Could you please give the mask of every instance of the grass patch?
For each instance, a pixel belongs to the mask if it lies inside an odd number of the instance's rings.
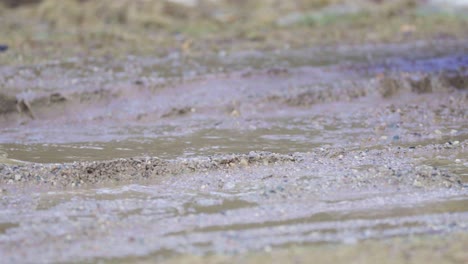
[[[323,45],[398,42],[445,37],[454,38],[466,38],[468,34],[468,20],[463,16],[445,11],[439,13],[417,1],[405,0],[383,2],[379,4],[368,0],[312,0],[281,1],[267,0],[252,1],[242,0],[199,1],[194,5],[185,5],[170,1],[128,0],[90,0],[82,1],[44,0],[37,4],[32,4],[11,8],[0,5],[0,37],[0,43],[9,45],[11,50],[1,55],[1,59],[5,59],[11,63],[24,63],[64,57],[88,55],[92,56],[109,55],[116,57],[130,55],[165,55],[175,50],[189,54],[199,54],[222,51],[232,51],[250,49],[273,49]]]

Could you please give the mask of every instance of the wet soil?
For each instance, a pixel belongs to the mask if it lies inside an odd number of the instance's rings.
[[[9,262],[34,262],[39,256],[45,262],[100,261],[251,261],[269,262],[272,255],[287,260],[314,257],[320,250],[352,253],[336,260],[343,263],[371,245],[384,257],[390,249],[416,256],[439,254],[426,248],[434,247],[452,252],[448,263],[463,260],[468,228],[468,92],[468,43],[464,41],[445,41],[436,44],[418,43],[399,45],[350,46],[335,50],[313,49],[277,52],[250,52],[194,58],[175,55],[159,58],[130,56],[124,59],[98,58],[77,58],[34,65],[0,66],[1,103],[0,123],[0,255]]]
[[[306,246],[293,246],[282,249],[276,249],[268,247],[259,252],[237,256],[210,255],[205,257],[187,255],[161,262],[164,263],[178,263],[182,262],[199,263],[224,263],[228,262],[257,263],[284,263],[293,260],[297,263],[309,263],[312,258],[315,263],[433,263],[463,263],[468,257],[463,248],[466,244],[466,233],[455,233],[450,235],[440,236],[436,235],[414,236],[407,238],[396,238],[384,240],[370,240],[359,243],[329,244],[317,244]],[[112,263],[123,263],[131,261],[137,263],[150,263],[155,258],[147,257],[140,258],[136,257],[130,257],[122,260],[113,260]]]

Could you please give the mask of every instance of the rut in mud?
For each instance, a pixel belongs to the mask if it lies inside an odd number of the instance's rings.
[[[442,51],[428,51],[410,55],[403,46],[337,52],[333,57],[342,59],[311,63],[318,55],[313,51],[278,55],[288,58],[281,67],[268,65],[268,55],[251,54],[220,59],[214,67],[202,66],[185,70],[183,58],[149,59],[131,57],[124,61],[75,60],[27,67],[0,67],[0,82],[4,89],[0,120],[0,185],[2,189],[0,205],[0,253],[11,261],[33,261],[39,254],[47,261],[113,260],[133,256],[149,259],[165,259],[182,254],[232,254],[298,245],[316,245],[326,243],[357,243],[363,240],[413,235],[467,233],[468,135],[468,62],[466,42],[455,42],[437,47]],[[254,60],[259,67],[239,70],[231,65],[253,64]],[[381,50],[393,50],[394,54],[381,54]],[[359,59],[350,55],[364,53]]]

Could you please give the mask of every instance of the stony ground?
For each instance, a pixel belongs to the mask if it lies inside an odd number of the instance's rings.
[[[146,32],[157,25],[169,42],[159,42],[156,36],[136,40],[111,29],[113,24],[97,24],[93,36],[87,26],[93,17],[80,18],[81,10],[69,18],[56,17],[59,7],[69,11],[67,5],[47,0],[39,5],[0,10],[9,36],[8,49],[0,54],[5,62],[0,69],[0,255],[10,263],[51,262],[212,262],[307,262],[311,259],[324,263],[374,262],[383,259],[393,262],[431,263],[462,263],[466,258],[467,239],[468,137],[468,42],[465,37],[466,21],[456,15],[419,17],[433,7],[401,1],[394,5],[374,3],[369,10],[360,1],[352,2],[360,16],[368,14],[365,20],[346,15],[347,22],[336,21],[342,2],[317,4],[312,12],[294,13],[297,7],[281,6],[273,17],[259,19],[255,12],[269,7],[262,0],[247,15],[256,18],[245,24],[235,11],[238,6],[221,1],[203,8],[185,6],[194,27],[213,28],[211,33],[184,31],[173,34],[179,24],[171,21],[182,14],[170,9],[171,1],[153,6],[153,12],[167,10],[161,21],[137,20],[131,11],[135,6],[125,1],[117,1],[104,12],[110,21],[118,10],[122,11],[120,26]],[[356,40],[341,33],[360,26],[370,32],[379,29],[382,34],[360,40],[362,32],[356,29]],[[26,39],[28,22],[45,21],[33,39]],[[388,32],[371,26],[381,14],[388,14]],[[312,31],[311,42],[294,43],[292,35]],[[227,17],[235,30],[212,37],[225,29],[220,21]],[[146,49],[149,42],[161,45],[165,52],[159,53]],[[86,1],[82,10],[99,8],[99,2]],[[199,18],[199,10],[212,11],[206,20]],[[262,20],[268,32],[253,31]],[[284,46],[270,40],[272,36],[282,36]],[[62,49],[78,38],[81,42],[71,49]],[[214,52],[202,52],[211,45],[220,48]],[[396,33],[395,42],[387,43],[386,38]],[[234,36],[233,48],[223,42]],[[442,36],[444,25],[453,25]],[[234,11],[219,15],[216,10]],[[135,48],[132,43],[139,43],[143,49]],[[425,31],[436,20],[439,24]],[[110,45],[93,47],[97,42]],[[121,46],[115,45],[117,34]],[[272,21],[282,26],[273,28]]]

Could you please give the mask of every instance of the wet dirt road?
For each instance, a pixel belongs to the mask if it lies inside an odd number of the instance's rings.
[[[404,46],[350,47],[335,51],[305,50],[271,54],[249,53],[217,58],[189,59],[174,55],[161,59],[129,57],[126,61],[78,59],[32,66],[0,68],[0,82],[5,93],[4,106],[0,121],[0,255],[9,262],[34,262],[40,256],[44,262],[105,261],[197,260],[232,261],[234,257],[271,252],[302,246],[314,248],[334,246],[339,250],[354,244],[356,253],[368,240],[382,241],[421,236],[428,242],[435,237],[446,238],[467,246],[468,216],[468,145],[467,42],[459,41],[433,45],[422,43]],[[466,255],[458,248],[452,260],[461,263]],[[405,249],[419,247],[400,242],[395,243]],[[317,256],[311,250],[305,259]]]

